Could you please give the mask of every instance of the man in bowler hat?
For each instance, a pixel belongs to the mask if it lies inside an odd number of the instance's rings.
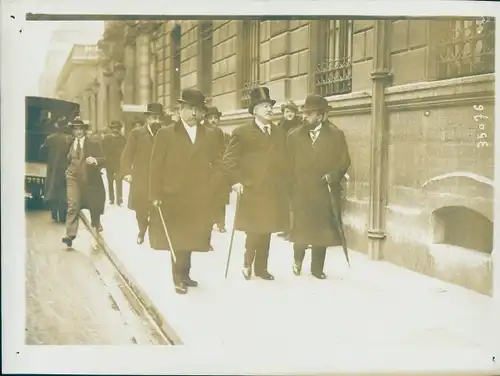
[[[287,194],[288,176],[286,154],[286,133],[284,129],[275,125],[271,122],[273,113],[272,109],[275,101],[270,98],[268,87],[257,87],[250,92],[250,104],[248,110],[255,118],[250,122],[240,126],[233,130],[224,158],[225,169],[234,190],[241,195],[239,209],[236,214],[235,223],[236,229],[246,232],[246,238],[243,271],[244,278],[250,280],[252,273],[252,266],[256,276],[266,280],[273,280],[274,276],[268,271],[268,262],[271,234],[289,229],[289,203]]]
[[[70,146],[73,138],[68,134],[67,129],[68,122],[64,117],[55,122],[56,132],[48,136],[40,149],[40,153],[42,158],[47,161],[47,176],[45,182],[44,199],[50,205],[52,219],[56,222],[62,223],[66,222],[67,201],[66,192],[66,183],[65,172],[68,164],[67,157]]]
[[[121,156],[120,171],[124,180],[130,183],[130,191],[129,195],[128,208],[135,211],[138,227],[137,244],[143,244],[145,235],[149,227],[151,204],[149,195],[150,191],[149,179],[150,173],[150,162],[154,139],[162,125],[161,121],[164,114],[162,104],[156,103],[152,103],[147,105],[145,126],[134,128],[130,133]]]
[[[231,189],[224,181],[218,191],[220,200],[219,204],[216,209],[214,221],[215,227],[219,232],[224,233],[226,232],[225,224],[226,212],[226,207],[229,203],[229,197]],[[223,154],[229,142],[230,135],[219,128],[220,117],[223,115],[216,106],[207,106],[205,112],[204,125],[215,130],[220,134],[222,140]]]
[[[301,272],[306,249],[311,247],[312,253],[312,258],[310,271],[313,276],[319,279],[325,279],[324,266],[327,247],[338,246],[342,244],[334,222],[330,200],[330,195],[327,184],[331,187],[335,199],[340,201],[340,182],[350,165],[350,158],[344,133],[328,120],[328,113],[331,108],[326,99],[318,95],[314,94],[307,97],[303,109],[304,125],[290,132],[287,139],[287,150],[291,168],[292,180],[291,198],[293,214],[293,222],[290,239],[294,244],[294,254],[293,273],[298,276]]]
[[[177,294],[186,294],[189,288],[198,286],[198,282],[190,278],[192,252],[209,252],[210,242],[217,191],[220,186],[223,175],[221,138],[219,133],[213,129],[200,125],[202,109],[205,105],[205,96],[197,89],[184,89],[179,100],[180,106],[180,120],[160,130],[154,144],[151,160],[151,196],[157,211],[161,210],[171,243],[167,239],[160,216],[155,216],[151,226],[151,232],[155,232],[152,248],[158,250],[172,250],[176,253],[171,259],[173,283]]]
[[[68,166],[66,170],[67,198],[66,236],[61,239],[70,248],[77,235],[79,220],[79,214],[81,209],[89,209],[91,218],[91,224],[94,229],[100,232],[102,228],[100,221],[100,216],[104,213],[105,193],[101,172],[105,159],[99,142],[94,139],[87,137],[86,133],[89,126],[77,118],[68,124],[72,128],[74,139],[70,146],[67,156]]]
[[[125,147],[127,140],[122,133],[123,126],[121,122],[116,120],[111,122],[110,127],[111,132],[105,135],[102,141],[103,151],[106,159],[106,163],[105,165],[107,174],[109,202],[112,206],[115,202],[115,196],[116,198],[116,204],[120,207],[123,201],[122,194],[122,177],[120,174],[120,160],[123,150]],[[115,188],[116,190],[116,196],[115,193]]]

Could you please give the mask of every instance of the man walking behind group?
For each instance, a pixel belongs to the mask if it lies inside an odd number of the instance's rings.
[[[216,206],[215,213],[214,223],[217,230],[222,233],[226,232],[225,224],[226,212],[226,207],[229,203],[229,198],[231,190],[231,187],[224,181],[218,191],[218,205]],[[223,149],[222,154],[224,153],[229,141],[229,135],[220,128],[218,126],[222,113],[214,106],[207,106],[205,113],[205,118],[204,125],[213,129],[220,134]]]
[[[163,223],[160,215],[152,217],[151,231],[155,240],[152,248],[158,250],[171,250],[172,274],[175,290],[179,294],[186,294],[189,287],[197,287],[199,283],[190,277],[192,252],[206,252],[210,250],[210,242],[216,198],[216,191],[220,186],[222,178],[222,150],[220,134],[213,129],[200,125],[202,108],[206,105],[204,95],[198,89],[184,89],[178,101],[181,105],[180,120],[160,130],[154,144],[151,160],[151,196],[156,209],[161,211],[164,221]],[[167,228],[170,240],[165,235],[164,224]]]
[[[286,131],[272,123],[272,108],[275,103],[270,97],[268,87],[257,87],[250,92],[250,105],[248,109],[254,118],[252,121],[233,130],[229,144],[224,157],[225,169],[234,190],[241,195],[240,204],[236,214],[235,223],[235,229],[246,232],[246,237],[243,273],[245,279],[250,280],[252,273],[252,265],[256,276],[266,280],[274,280],[274,276],[268,272],[268,262],[271,233],[288,230],[290,225],[289,217],[288,182],[288,172],[286,156]]]
[[[330,195],[327,185],[329,184],[335,200],[340,200],[340,182],[350,165],[350,159],[344,133],[328,120],[328,112],[331,108],[326,99],[318,95],[311,95],[306,98],[303,111],[305,121],[303,126],[294,130],[288,135],[287,144],[288,158],[291,164],[292,182],[292,200],[293,222],[290,239],[294,244],[294,254],[293,273],[298,276],[301,272],[306,249],[311,245],[312,253],[311,272],[313,276],[319,279],[325,279],[326,275],[323,270],[325,261],[327,247],[342,245],[334,221],[330,200]]]
[[[68,162],[68,166],[66,171],[67,193],[68,206],[66,222],[66,236],[62,238],[62,242],[71,248],[73,240],[76,238],[79,221],[79,214],[81,209],[89,209],[91,218],[91,225],[97,231],[102,231],[100,216],[104,213],[105,195],[105,191],[101,173],[101,169],[105,161],[102,151],[100,143],[93,139],[86,137],[86,132],[89,126],[80,120],[76,119],[68,124],[72,128],[74,139],[67,154]]]
[[[67,127],[68,121],[65,119],[60,119],[55,123],[56,132],[48,136],[40,149],[41,156],[47,163],[47,172],[44,193],[44,199],[50,205],[52,219],[56,222],[62,223],[66,222],[67,201],[66,190],[66,183],[65,172],[68,165],[67,155],[71,144],[72,138],[68,133]]]
[[[121,206],[123,202],[122,189],[122,177],[120,173],[120,159],[127,141],[125,137],[122,133],[123,126],[121,122],[117,121],[112,121],[109,127],[111,132],[105,135],[102,141],[103,150],[106,161],[105,165],[107,174],[108,188],[109,202],[112,206],[115,202],[115,197],[117,206]]]
[[[137,244],[143,244],[145,235],[148,229],[149,225],[151,204],[149,195],[150,193],[150,162],[153,145],[154,140],[162,124],[161,120],[163,116],[163,106],[158,103],[153,103],[147,105],[146,118],[146,125],[141,127],[137,127],[132,130],[127,141],[121,157],[121,166],[120,171],[124,180],[130,183],[128,207],[136,212],[136,218],[138,226]]]

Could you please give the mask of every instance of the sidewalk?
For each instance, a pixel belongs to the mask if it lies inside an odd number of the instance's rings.
[[[234,198],[227,208],[227,234],[213,233],[212,242],[216,252],[193,254],[192,277],[200,282],[200,287],[190,289],[188,295],[177,295],[172,287],[169,252],[151,251],[147,238],[143,245],[136,245],[137,226],[134,213],[125,207],[108,206],[102,219],[104,230],[101,234],[118,267],[157,313],[167,330],[183,344],[197,346],[269,346],[286,348],[295,343],[308,344],[318,349],[342,350],[350,346],[368,346],[374,351],[386,351],[391,348],[405,349],[426,348],[446,349],[480,354],[488,362],[495,356],[498,364],[500,357],[500,345],[499,314],[495,309],[492,298],[382,262],[369,261],[364,254],[350,251],[352,269],[349,269],[340,248],[328,251],[325,272],[330,278],[323,281],[315,279],[308,274],[309,259],[307,254],[302,277],[296,277],[291,273],[292,245],[276,236],[272,238],[269,269],[277,279],[271,282],[260,280],[245,281],[241,275],[243,257],[244,233],[236,232],[228,279],[223,279],[234,212]],[[124,183],[124,203],[128,197],[128,184]]]

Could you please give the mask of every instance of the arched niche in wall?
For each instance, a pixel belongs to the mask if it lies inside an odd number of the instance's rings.
[[[493,197],[493,181],[483,176],[465,172],[456,172],[438,176],[429,180],[422,185],[422,190],[425,196],[426,208],[430,216],[431,244],[445,244],[490,254],[493,248],[493,212],[494,208]]]

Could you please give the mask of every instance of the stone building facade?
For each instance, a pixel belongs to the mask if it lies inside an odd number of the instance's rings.
[[[209,101],[223,112],[222,125],[227,132],[251,118],[247,110],[249,89],[258,84],[269,86],[272,97],[278,102],[275,111],[278,119],[280,102],[291,99],[300,105],[308,93],[315,92],[327,97],[332,107],[331,120],[345,132],[352,158],[344,220],[350,248],[366,253],[374,260],[384,260],[488,294],[492,291],[493,267],[494,78],[494,21],[490,19],[410,19],[239,20],[119,21],[108,22],[100,46],[104,54],[101,66],[108,90],[104,102],[113,116],[120,116],[120,105],[159,102],[168,107],[174,106],[182,88],[197,87],[204,91]]]

